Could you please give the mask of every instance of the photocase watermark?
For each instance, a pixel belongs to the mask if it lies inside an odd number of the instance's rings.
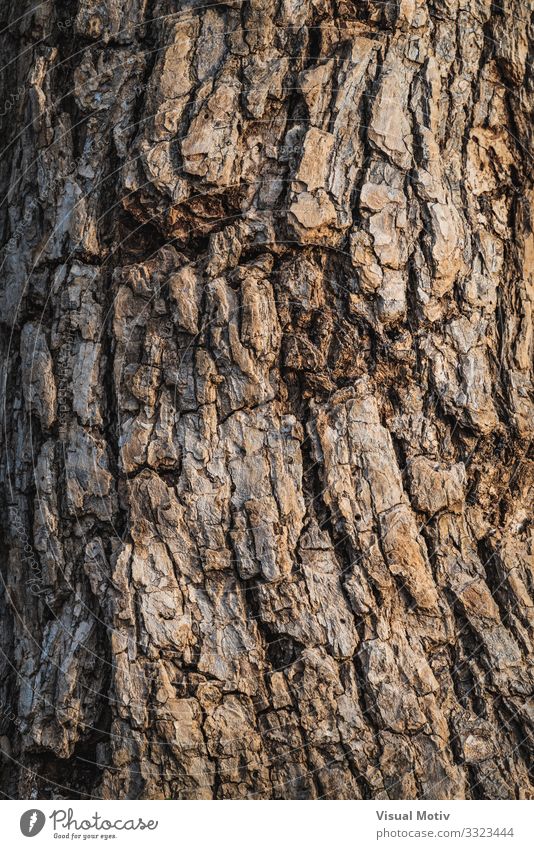
[[[75,25],[75,19],[71,18],[68,18],[64,20],[58,20],[57,25],[60,30],[63,31],[70,29]]]
[[[32,573],[32,577],[27,584],[29,590],[32,595],[39,597],[45,594],[44,581],[42,570],[30,541],[28,533],[25,527],[19,511],[16,505],[10,504],[8,510],[12,529],[17,537],[21,547],[22,553],[21,560],[28,565]]]
[[[40,833],[44,826],[46,821],[45,813],[38,809],[32,809],[23,813],[20,819],[20,829],[23,835],[27,837],[33,837]]]
[[[12,92],[3,103],[0,109],[0,119],[8,115],[19,102],[23,96],[27,94],[28,90],[25,85],[20,85],[15,92]],[[75,24],[75,19],[71,18],[56,21],[59,30],[63,32],[72,28]]]
[[[23,728],[24,724],[21,719],[17,716],[11,708],[0,706],[0,720],[8,721],[21,733],[23,732]]]
[[[54,810],[50,816],[54,830],[63,829],[71,833],[71,837],[81,837],[74,833],[78,831],[84,832],[91,831],[102,832],[155,830],[158,826],[158,820],[145,820],[141,817],[112,820],[104,818],[97,812],[89,818],[79,820],[75,819],[73,808]]]
[[[6,254],[12,253],[17,247],[19,237],[22,236],[27,227],[32,223],[33,212],[38,205],[38,201],[34,198],[31,198],[25,208],[24,214],[21,220],[15,228],[13,234],[5,245],[4,250]]]
[[[0,119],[4,117],[11,112],[14,107],[19,101],[21,97],[25,94],[27,90],[25,86],[20,85],[16,91],[9,95],[7,99],[5,100],[1,109],[0,110]]]
[[[67,434],[68,415],[70,411],[68,400],[72,377],[70,367],[70,360],[75,334],[73,327],[69,324],[66,330],[56,373],[57,379],[57,402],[58,436],[61,443],[65,442]]]
[[[96,812],[87,818],[75,818],[73,808],[63,809],[56,809],[47,817],[40,809],[32,808],[24,812],[20,819],[20,830],[25,837],[33,837],[40,833],[46,824],[47,818],[50,822],[54,833],[54,838],[78,840],[98,837],[105,840],[116,838],[120,832],[145,831],[153,831],[157,829],[159,824],[158,820],[150,819],[146,821],[141,817],[109,819]]]
[[[35,197],[30,198],[25,206],[23,216],[14,229],[10,238],[3,247],[5,257],[17,250],[20,237],[21,237],[32,222],[34,212],[41,202]],[[68,179],[72,178],[76,173],[77,169],[75,165],[69,172],[61,173],[52,179],[48,191],[52,191],[61,184],[65,184]],[[8,200],[12,200],[11,194],[8,194]]]

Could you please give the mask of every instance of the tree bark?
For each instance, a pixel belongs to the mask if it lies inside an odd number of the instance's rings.
[[[534,263],[532,133],[532,0],[258,0],[203,4],[195,0],[76,0],[18,5],[2,0],[3,77],[1,186],[2,456],[0,493],[3,515],[0,656],[1,674],[2,793],[15,798],[148,798],[375,799],[532,798],[532,562],[530,515],[534,479],[528,453],[533,428],[532,313]]]

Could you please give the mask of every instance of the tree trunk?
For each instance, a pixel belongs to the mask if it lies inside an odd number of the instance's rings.
[[[19,4],[2,0],[3,94],[0,180],[2,203],[2,510],[1,721],[4,795],[20,798],[364,798],[383,799],[528,798],[531,720],[532,556],[529,520],[534,478],[527,454],[533,427],[531,311],[534,267],[532,132],[532,0],[254,0],[201,5],[197,0],[80,0]]]

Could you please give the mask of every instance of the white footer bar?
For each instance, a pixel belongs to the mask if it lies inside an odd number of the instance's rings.
[[[449,847],[498,847],[502,849],[532,849],[534,845],[534,801],[459,801],[447,802],[320,801],[316,802],[276,801],[231,801],[226,803],[205,801],[36,801],[2,801],[2,843],[7,847],[47,847],[68,844],[149,848],[184,847],[191,849],[360,849],[445,849]]]

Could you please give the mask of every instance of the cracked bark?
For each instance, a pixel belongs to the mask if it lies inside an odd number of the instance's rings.
[[[1,653],[2,793],[21,798],[531,798],[532,588],[531,502],[533,218],[531,1],[364,2],[231,2],[219,4],[74,0],[21,11],[1,1],[4,56],[2,128],[2,433],[0,495],[3,514]]]

